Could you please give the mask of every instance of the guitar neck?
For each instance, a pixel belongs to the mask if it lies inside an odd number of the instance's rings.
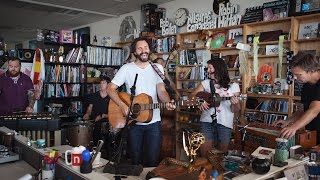
[[[233,97],[217,97],[216,96],[215,101],[222,101],[229,100]],[[241,99],[239,100],[243,100],[245,98],[241,96],[237,96]]]
[[[146,110],[159,109],[164,108],[166,107],[166,103],[154,103],[150,104],[143,104],[139,106],[141,106],[141,110]],[[176,106],[183,106],[183,102],[185,101],[179,101],[172,103]]]

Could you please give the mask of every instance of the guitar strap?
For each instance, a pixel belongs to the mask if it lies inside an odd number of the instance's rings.
[[[212,99],[213,106],[210,106],[214,108],[214,111],[211,115],[211,119],[212,117],[213,122],[217,120],[216,117],[216,110],[215,106],[216,102],[215,103],[216,98],[215,87],[213,81],[214,80],[210,80],[210,88]]]
[[[169,88],[171,92],[175,92],[176,94],[180,94],[174,90],[176,89],[174,89],[170,86],[170,82],[160,70],[152,61],[149,61],[149,62],[155,71],[160,77],[162,79],[166,86],[167,87]]]

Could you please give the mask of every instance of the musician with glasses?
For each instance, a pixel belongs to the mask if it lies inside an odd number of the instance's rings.
[[[21,72],[21,63],[20,59],[16,58],[12,58],[8,60],[8,70],[4,73],[0,75],[0,103],[1,101],[0,110],[0,115],[8,115],[15,112],[23,112],[32,113],[35,101],[34,87],[32,81],[29,76]]]
[[[150,46],[147,39],[143,38],[136,38],[131,45],[131,52],[133,52],[137,59],[133,62],[123,65],[119,70],[111,82],[108,86],[108,92],[111,99],[116,103],[125,117],[129,111],[128,105],[120,98],[117,90],[121,85],[125,84],[128,93],[131,94],[130,90],[134,84],[136,75],[138,74],[136,83],[135,96],[139,96],[142,92],[148,95],[152,98],[153,103],[158,103],[158,98],[166,104],[166,108],[172,111],[175,107],[170,101],[169,95],[165,89],[164,82],[153,68],[149,62],[150,60]],[[129,154],[133,165],[143,165],[153,167],[158,165],[161,142],[160,120],[161,122],[160,109],[153,109],[151,121],[147,123],[143,122],[138,122],[130,126],[128,130],[128,140]],[[160,64],[155,63],[159,70],[163,73],[163,68]],[[142,163],[145,157],[146,162]]]
[[[196,96],[200,92],[205,92],[210,93],[211,97],[231,97],[230,100],[221,101],[219,106],[215,107],[212,102],[205,102],[200,105],[199,108],[202,112],[200,119],[201,122],[200,131],[205,137],[205,142],[200,148],[201,155],[205,158],[207,151],[209,151],[214,147],[222,151],[227,152],[233,128],[234,114],[240,110],[240,100],[239,102],[240,89],[238,84],[230,81],[227,66],[224,60],[220,58],[213,58],[207,62],[208,68],[209,79],[203,80],[196,88],[191,94],[191,96]],[[214,88],[210,89],[210,81],[212,81]],[[212,92],[216,94],[213,96]]]

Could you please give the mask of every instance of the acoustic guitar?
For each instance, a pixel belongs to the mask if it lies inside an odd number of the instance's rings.
[[[200,99],[205,101],[210,104],[210,107],[217,107],[219,106],[221,101],[229,100],[232,98],[230,97],[220,97],[220,95],[216,93],[214,97],[216,98],[214,100],[212,94],[207,92],[201,91],[196,94],[196,98],[197,97]],[[247,95],[246,94],[242,94],[239,96],[240,100],[245,100],[247,99]],[[216,103],[213,103],[214,102]]]
[[[153,103],[152,101],[152,97],[146,94],[142,93],[134,97],[133,102],[133,106],[131,110],[130,120],[129,118],[128,124],[130,124],[134,121],[147,123],[151,121],[153,114],[153,109],[164,108],[166,107],[164,103]],[[122,128],[125,126],[126,120],[126,116],[124,116],[121,110],[117,104],[112,100],[110,100],[108,112],[108,117],[110,125],[114,128]],[[177,106],[184,106],[188,107],[197,106],[204,101],[196,97],[192,97],[187,100],[181,100],[174,103]],[[130,102],[130,95],[127,93],[123,92],[119,92],[118,94],[121,100],[129,106]]]

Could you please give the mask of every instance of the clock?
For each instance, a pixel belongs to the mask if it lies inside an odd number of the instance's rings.
[[[185,8],[179,8],[179,9],[175,11],[174,16],[174,21],[176,25],[180,27],[186,24],[186,23],[188,19],[188,10]]]

